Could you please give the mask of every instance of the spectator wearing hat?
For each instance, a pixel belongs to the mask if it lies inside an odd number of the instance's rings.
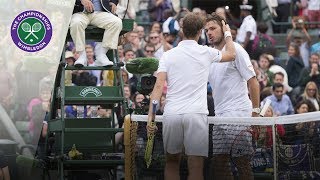
[[[293,19],[292,21],[292,27],[293,27],[289,33],[288,33],[286,41],[288,47],[291,42],[293,42],[299,46],[300,54],[301,57],[303,61],[305,67],[309,67],[309,54],[310,54],[309,50],[311,43],[311,38],[308,32],[304,26],[299,26]]]
[[[245,5],[240,5],[241,12],[240,13],[241,18],[243,18],[243,21],[238,31],[236,40],[243,46],[249,55],[251,58],[252,56],[252,47],[253,41],[257,33],[257,27],[256,22],[252,15],[251,16],[251,11],[253,7],[252,5],[244,4]]]
[[[65,60],[68,66],[73,66],[75,61],[75,59],[73,53],[70,51],[66,51],[65,54]]]

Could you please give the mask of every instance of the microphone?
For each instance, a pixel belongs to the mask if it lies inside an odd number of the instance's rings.
[[[155,58],[148,58],[145,57],[141,58],[136,58],[131,60],[126,63],[126,68],[129,73],[136,74],[151,74],[156,71],[157,71],[159,63],[159,61]]]
[[[45,161],[44,161],[40,159],[36,159],[22,155],[18,155],[16,158],[16,163],[21,166],[23,167],[30,168],[45,168],[45,163],[46,165]]]

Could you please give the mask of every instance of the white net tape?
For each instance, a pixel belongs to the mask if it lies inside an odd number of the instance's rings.
[[[208,124],[227,124],[248,125],[266,125],[287,124],[291,124],[307,122],[320,120],[320,112],[311,112],[309,113],[299,114],[283,116],[273,117],[240,117],[242,118],[236,117],[208,117]],[[149,116],[145,115],[137,115],[133,114],[131,118],[134,121],[142,122],[146,122]],[[156,118],[156,122],[160,122],[163,120],[163,116],[158,116],[157,114]]]

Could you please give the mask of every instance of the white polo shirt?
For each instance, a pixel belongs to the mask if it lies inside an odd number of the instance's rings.
[[[207,103],[207,85],[210,66],[212,62],[220,62],[222,55],[219,50],[210,47],[199,45],[195,40],[184,40],[179,43],[178,46],[164,53],[159,63],[158,72],[167,72],[167,89],[166,104],[164,110],[164,115],[195,113],[208,114]]]
[[[209,81],[212,88],[215,107],[215,113],[218,114],[232,111],[236,111],[251,110],[252,106],[251,100],[249,98],[248,94],[247,81],[252,77],[256,76],[248,54],[240,44],[234,42],[235,47],[236,51],[236,57],[235,61],[222,63],[212,63],[210,70]],[[222,51],[226,50],[224,47]]]
[[[246,34],[247,32],[251,32],[250,40],[254,40],[255,37],[257,33],[257,27],[255,19],[251,16],[253,15],[249,15],[244,18],[242,23],[238,31],[237,36],[236,38],[237,42],[243,43],[245,40]]]

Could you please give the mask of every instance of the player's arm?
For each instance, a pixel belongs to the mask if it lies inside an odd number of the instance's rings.
[[[255,76],[251,78],[247,81],[249,89],[249,93],[251,100],[253,109],[254,108],[259,108],[260,100],[260,91],[259,84]],[[253,111],[252,116],[258,117],[256,116],[259,116],[259,113],[254,113]]]
[[[221,62],[233,61],[235,58],[236,54],[235,47],[233,42],[230,28],[228,24],[224,24],[226,23],[223,21],[222,21],[224,36],[226,43],[225,50],[222,54]]]
[[[164,85],[166,80],[167,74],[166,72],[159,72],[157,75],[157,79],[154,87],[150,98],[150,102],[148,116],[148,121],[147,130],[151,133],[155,131],[157,129],[150,126],[148,125],[151,123],[152,117],[152,101],[155,100],[159,102],[162,95]]]

